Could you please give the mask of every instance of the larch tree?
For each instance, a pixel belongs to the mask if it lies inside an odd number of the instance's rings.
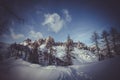
[[[112,57],[112,54],[110,48],[109,35],[109,34],[105,29],[102,33],[101,38],[103,39],[103,43],[104,43],[107,50],[107,52],[106,52],[108,57]]]
[[[119,54],[120,42],[120,37],[119,39],[120,34],[116,28],[112,27],[110,30],[110,34],[112,46],[115,53],[115,54]]]
[[[92,42],[95,44],[98,57],[99,57],[99,60],[101,60],[102,56],[103,55],[99,53],[100,50],[99,45],[99,41],[100,37],[97,32],[94,32],[91,38]]]

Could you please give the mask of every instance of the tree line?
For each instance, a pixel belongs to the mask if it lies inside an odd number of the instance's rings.
[[[69,36],[68,35],[67,41],[65,43],[65,51],[66,55],[64,56],[62,60],[55,56],[57,55],[56,49],[53,48],[53,47],[55,43],[54,39],[50,36],[49,37],[45,39],[45,42],[43,39],[39,39],[39,40],[32,43],[31,44],[31,40],[29,39],[26,40],[28,44],[26,45],[19,44],[15,43],[11,44],[9,48],[9,52],[10,56],[8,57],[15,57],[15,59],[21,58],[26,61],[33,63],[39,64],[44,66],[45,64],[45,66],[48,65],[54,65],[65,66],[72,65],[72,54],[71,50],[72,51],[74,47],[73,44],[73,40],[69,38],[71,37]],[[43,49],[39,46],[43,45],[41,44],[45,45],[44,49]]]
[[[106,58],[110,58],[116,56],[116,55],[120,55],[120,33],[116,28],[112,27],[111,26],[110,30],[106,31],[108,30],[104,30],[99,34],[95,31],[92,35],[91,39],[94,44],[96,47],[96,53],[95,51],[96,54],[99,58],[99,60],[102,60]]]

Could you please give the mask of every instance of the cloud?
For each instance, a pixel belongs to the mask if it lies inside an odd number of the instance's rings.
[[[64,24],[64,20],[62,19],[61,18],[59,14],[55,13],[51,14],[46,14],[44,15],[45,19],[45,20],[42,24],[44,27],[46,25],[52,29],[52,31],[56,32],[56,33],[61,30]]]
[[[44,18],[45,18],[43,23],[41,24],[44,26],[48,26],[52,31],[56,33],[60,31],[64,26],[66,23],[67,22],[71,22],[72,19],[70,15],[69,14],[68,10],[63,10],[63,14],[65,15],[65,19],[61,17],[58,13],[54,13],[50,14],[51,13],[45,14],[44,13]]]
[[[65,16],[66,21],[71,22],[72,19],[70,15],[69,14],[69,13],[67,9],[63,9],[63,12]]]
[[[29,33],[29,38],[36,39],[43,38],[43,34],[40,32],[36,32],[33,30],[32,29]]]
[[[10,35],[12,38],[13,39],[18,39],[26,37],[22,34],[16,34],[12,28],[10,30]]]

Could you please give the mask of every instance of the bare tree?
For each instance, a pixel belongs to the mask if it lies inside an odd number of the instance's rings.
[[[103,44],[104,42],[107,50],[107,54],[109,57],[113,57],[112,56],[110,48],[109,38],[109,34],[105,29],[102,33]]]
[[[119,42],[119,37],[120,33],[118,32],[116,28],[112,27],[110,30],[110,34],[112,46],[115,53],[115,54],[119,54],[119,47],[120,49],[119,45],[120,41]]]
[[[94,32],[91,38],[93,43],[95,43],[97,54],[99,58],[100,61],[101,59],[102,54],[99,53],[100,50],[99,45],[99,41],[100,37],[97,32]]]

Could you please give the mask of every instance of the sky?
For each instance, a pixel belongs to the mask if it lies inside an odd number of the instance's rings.
[[[1,33],[0,35],[1,39],[0,40],[4,42],[10,43],[17,42],[21,42],[27,38],[29,38],[33,40],[36,40],[40,38],[45,38],[49,36],[52,36],[55,40],[56,41],[66,41],[68,34],[73,40],[74,41],[80,41],[89,45],[91,44],[91,40],[90,39],[93,32],[95,31],[99,33],[104,30],[109,30],[110,27],[116,27],[118,30],[120,26],[120,2],[119,4],[118,0],[0,0],[0,24],[4,23],[4,21],[6,25],[2,26],[0,26]]]

